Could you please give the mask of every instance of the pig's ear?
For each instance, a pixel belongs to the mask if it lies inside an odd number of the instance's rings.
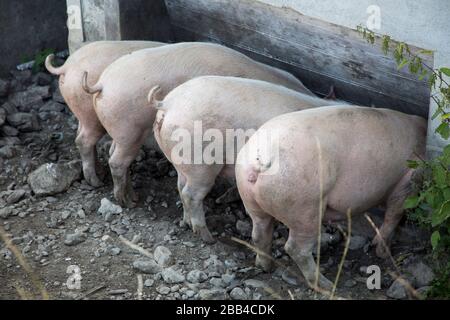
[[[162,110],[163,108],[163,102],[157,99],[157,96],[160,95],[161,91],[161,90],[160,86],[154,86],[150,91],[148,95],[148,101],[151,107],[156,108],[154,109]]]

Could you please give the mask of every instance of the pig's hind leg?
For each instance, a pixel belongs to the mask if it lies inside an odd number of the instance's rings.
[[[186,178],[186,183],[181,193],[184,207],[184,217],[190,220],[194,233],[199,234],[203,241],[207,243],[214,243],[215,241],[207,227],[205,217],[203,202],[206,196],[210,191],[214,185],[216,178],[221,170],[221,166],[213,166],[191,165],[188,170],[183,170],[183,173]]]
[[[309,286],[313,288],[316,280],[316,272],[319,272],[318,277],[318,286],[322,289],[328,290],[332,288],[332,282],[320,273],[312,254],[313,248],[318,240],[318,234],[320,230],[319,221],[319,203],[316,205],[307,205],[303,204],[301,207],[302,212],[298,214],[298,208],[292,208],[294,212],[286,212],[283,216],[282,221],[289,229],[289,236],[285,246],[285,250],[295,262],[301,271]],[[326,202],[325,202],[324,206],[326,207]]]
[[[191,221],[191,217],[188,215],[188,211],[184,209],[186,206],[184,202],[184,200],[182,192],[186,184],[187,180],[185,176],[179,171],[177,169],[177,186],[180,197],[180,199],[183,205],[183,219],[181,224],[182,228],[187,226],[192,227]]]
[[[115,198],[121,206],[125,206],[131,208],[136,206],[137,197],[132,187],[131,178],[129,167],[136,157],[140,149],[140,144],[129,144],[123,145],[116,142],[114,150],[109,162],[114,185],[114,194]]]
[[[81,157],[84,177],[88,183],[94,187],[99,187],[103,185],[102,181],[98,178],[97,174],[97,170],[100,166],[98,159],[96,147],[96,143],[104,136],[105,130],[100,126],[89,126],[85,125],[80,122],[79,125],[77,137],[75,141]]]
[[[414,169],[410,169],[402,178],[395,187],[389,196],[386,203],[386,210],[383,223],[379,231],[379,236],[377,233],[371,245],[376,245],[376,253],[379,258],[388,258],[390,254],[390,243],[396,228],[403,216],[404,209],[403,206],[405,200],[412,193],[411,179],[415,171]]]
[[[247,211],[250,216],[252,220],[253,225],[252,234],[252,241],[257,250],[255,264],[266,272],[270,272],[272,267],[272,259],[271,255],[274,224],[274,220],[273,217],[261,210],[253,208],[247,208]]]

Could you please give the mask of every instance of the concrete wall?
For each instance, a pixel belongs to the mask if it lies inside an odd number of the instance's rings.
[[[44,49],[51,48],[58,50],[62,50],[67,48],[66,5],[64,1],[58,0],[22,0],[18,1],[4,0],[0,0],[0,46],[1,50],[0,67],[0,75],[4,76],[19,63],[25,62],[24,59],[33,59],[36,53]]]
[[[164,1],[162,0],[66,0],[69,11],[69,19],[73,23],[69,23],[69,45],[72,52],[80,47],[87,42],[102,40],[153,40],[168,41],[172,38],[170,25]]]
[[[450,0],[427,0],[421,1],[399,0],[348,0],[344,1],[336,0],[258,0],[262,2],[281,7],[289,7],[303,14],[337,24],[353,28],[360,24],[365,24],[368,18],[367,8],[372,5],[378,5],[381,10],[381,28],[378,33],[387,34],[399,41],[403,41],[419,47],[435,50],[434,59],[434,68],[450,66]],[[428,152],[432,156],[439,152],[448,143],[434,133],[439,120],[433,121],[429,119]],[[437,105],[431,100],[430,115],[434,113]]]

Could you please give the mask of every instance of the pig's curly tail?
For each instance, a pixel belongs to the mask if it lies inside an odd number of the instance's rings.
[[[148,95],[148,101],[151,107],[152,107],[158,110],[165,110],[163,102],[159,100],[158,101],[156,97],[161,91],[161,87],[159,86],[154,86],[150,91]]]
[[[65,70],[65,69],[64,65],[59,67],[54,67],[53,64],[55,56],[54,54],[51,54],[46,57],[45,64],[46,69],[52,74],[55,75],[59,75],[57,76],[64,74]]]
[[[85,71],[83,74],[82,81],[82,86],[85,92],[89,94],[96,94],[101,92],[103,88],[102,87],[99,83],[98,83],[93,86],[92,87],[88,85],[87,80],[88,76],[88,72]]]

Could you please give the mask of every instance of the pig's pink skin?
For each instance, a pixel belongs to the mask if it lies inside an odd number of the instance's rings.
[[[145,41],[101,41],[88,44],[78,50],[69,57],[64,65],[60,67],[53,67],[52,62],[53,56],[49,56],[46,61],[46,65],[49,72],[60,76],[59,83],[61,93],[70,109],[78,120],[79,124],[76,142],[82,158],[84,177],[90,184],[96,187],[102,185],[101,181],[96,174],[97,160],[95,149],[96,143],[106,132],[96,116],[93,106],[92,100],[92,96],[86,93],[82,87],[82,77],[84,72],[88,71],[92,81],[97,81],[104,69],[114,61],[122,56],[141,49],[163,45],[162,43]]]
[[[316,108],[279,116],[265,123],[239,152],[236,168],[236,178],[239,191],[247,210],[253,221],[253,241],[261,251],[270,254],[274,218],[286,225],[290,230],[285,249],[297,264],[310,284],[314,284],[316,265],[312,256],[312,249],[317,240],[321,204],[325,211],[324,220],[338,212],[344,217],[347,211],[351,210],[352,215],[361,213],[370,208],[384,203],[387,209],[384,222],[380,230],[381,236],[374,239],[377,255],[385,257],[389,254],[382,242],[388,246],[392,235],[403,214],[403,202],[411,192],[411,177],[415,170],[407,168],[407,160],[425,156],[426,120],[387,109],[342,106]],[[279,157],[274,158],[272,153],[263,153],[252,148],[261,130],[276,130],[279,134]],[[270,270],[270,259],[258,254],[255,262],[266,270]],[[329,289],[332,283],[320,274],[318,286]],[[268,174],[270,168],[278,168],[277,172]],[[268,165],[267,170],[261,167],[261,163]]]
[[[220,45],[208,43],[180,43],[154,49],[147,49],[135,52],[114,62],[104,72],[97,83],[88,89],[92,92],[99,91],[94,97],[95,111],[102,124],[114,141],[115,148],[110,160],[110,167],[114,183],[114,196],[120,204],[130,207],[135,206],[134,195],[129,179],[128,168],[136,156],[143,142],[151,132],[156,113],[155,109],[148,106],[147,97],[150,89],[158,84],[161,88],[160,99],[177,86],[195,77],[206,75],[212,75],[235,76],[260,79],[280,84],[293,89],[311,94],[300,81],[290,74],[280,70],[257,62],[238,52]]]
[[[226,164],[182,164],[174,163],[171,152],[178,142],[173,140],[172,135],[175,129],[185,129],[194,137],[194,122],[201,120],[204,133],[209,129],[219,129],[225,139],[227,129],[255,130],[268,120],[281,114],[324,105],[336,104],[336,101],[325,100],[285,88],[285,87],[262,81],[230,77],[206,76],[191,80],[171,91],[162,102],[158,103],[159,110],[154,126],[155,137],[161,149],[177,170],[179,179],[179,190],[184,206],[184,223],[192,226],[195,233],[199,233],[204,241],[212,243],[213,239],[207,228],[202,204],[205,197],[212,187],[218,175],[231,177],[234,181],[234,163],[238,150],[234,150],[233,145],[224,150],[224,159],[233,159]]]

